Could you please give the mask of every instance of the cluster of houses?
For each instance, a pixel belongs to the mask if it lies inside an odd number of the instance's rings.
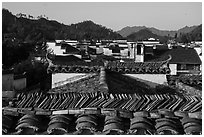
[[[95,57],[102,55],[113,57],[121,62],[129,61],[140,62],[151,62],[164,59],[169,55],[173,58],[169,61],[169,66],[171,70],[171,75],[175,75],[183,73],[197,74],[201,74],[201,69],[202,47],[202,42],[193,42],[185,45],[183,44],[179,44],[175,45],[170,43],[166,45],[160,43],[159,39],[150,38],[142,41],[134,42],[129,42],[126,40],[112,40],[92,42],[88,41],[80,42],[72,40],[57,40],[54,42],[47,42],[48,48],[57,56],[74,56],[78,58],[82,59],[86,61],[91,61]]]
[[[181,44],[173,42],[170,41],[167,45],[161,44],[159,40],[160,39],[151,38],[141,41],[133,42],[129,42],[126,40],[113,40],[89,41],[85,40],[80,42],[76,40],[56,40],[53,42],[47,42],[47,51],[51,54],[58,58],[62,62],[71,63],[79,61],[90,62],[100,56],[104,56],[117,61],[122,62],[155,62],[165,60],[169,58],[168,66],[170,69],[169,75],[191,74],[196,75],[201,75],[202,66],[202,42],[192,42],[188,44]],[[54,74],[52,74],[52,85],[56,85],[56,81],[60,82],[61,81],[65,81],[68,77],[64,75],[60,78],[57,73]],[[17,90],[25,89],[26,81],[23,77],[20,82],[25,83],[17,87]],[[8,86],[4,86],[4,84],[7,85],[9,83],[3,80],[3,86],[3,87],[10,87]],[[3,90],[10,90],[14,88],[11,85],[10,88],[6,88]],[[147,76],[149,77],[143,78],[146,80],[150,80],[151,76]],[[3,73],[3,79],[9,75]],[[43,60],[36,56],[36,60]],[[46,57],[39,57],[44,59],[45,61]],[[151,79],[155,82],[154,78]]]
[[[3,125],[2,132],[5,134],[53,134],[57,135],[62,134],[73,134],[114,135],[112,134],[125,135],[135,134],[142,135],[155,135],[198,134],[202,134],[202,97],[200,96],[202,92],[201,65],[201,61],[200,56],[202,56],[201,50],[195,49],[200,45],[196,43],[189,43],[187,46],[163,45],[156,39],[151,38],[147,40],[135,42],[129,42],[125,40],[105,41],[91,42],[87,41],[81,42],[75,41],[57,40],[54,42],[47,42],[48,50],[46,57],[49,64],[46,72],[52,75],[49,80],[51,87],[48,91],[40,90],[34,92],[27,90],[24,92],[18,92],[15,96],[3,109]],[[15,76],[7,74],[7,79],[12,84]],[[171,86],[167,76],[170,76],[171,84],[178,83],[175,87]],[[100,56],[104,60],[100,63]],[[6,75],[2,75],[4,80]]]

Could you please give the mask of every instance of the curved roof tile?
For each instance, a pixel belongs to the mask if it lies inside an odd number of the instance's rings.
[[[47,129],[48,134],[54,134],[52,133],[57,131],[56,130],[66,133],[68,132],[68,125],[64,123],[58,122],[50,124],[48,128]]]
[[[200,119],[185,117],[181,119],[180,117],[174,116],[176,118],[169,118],[161,116],[160,118],[150,117],[152,116],[144,117],[136,117],[132,119],[126,118],[122,118],[115,116],[107,116],[106,121],[104,115],[93,114],[91,115],[83,114],[79,116],[75,115],[55,115],[49,120],[51,121],[55,119],[53,123],[51,123],[46,129],[43,127],[47,127],[47,123],[43,121],[42,125],[38,122],[31,118],[31,119],[27,118],[23,119],[21,123],[17,125],[16,130],[19,131],[20,129],[24,131],[19,134],[45,134],[45,130],[49,134],[74,134],[77,129],[79,133],[75,134],[88,134],[88,133],[95,134],[201,134],[202,123]],[[86,121],[82,120],[81,122],[76,122],[78,118],[88,117],[89,115],[92,121],[95,117],[100,118],[96,121],[97,126],[88,120]],[[62,117],[71,117],[73,118],[71,122],[67,119]],[[59,121],[55,118],[61,118],[65,120],[64,122]],[[12,126],[8,133],[13,132]],[[17,116],[14,116],[17,122],[19,121]],[[90,132],[81,132],[82,130],[87,130]],[[48,116],[41,116],[42,120],[43,119]],[[72,126],[76,127],[76,129],[72,130]],[[5,128],[1,129],[6,132]],[[14,122],[13,125],[16,125]],[[26,129],[30,129],[29,131]],[[142,129],[143,127],[144,131]]]

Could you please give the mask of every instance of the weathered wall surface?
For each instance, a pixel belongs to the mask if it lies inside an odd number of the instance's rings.
[[[85,76],[85,73],[54,73],[56,74],[52,74],[52,88],[53,88],[66,84],[75,78],[77,78]]]
[[[166,84],[167,82],[166,75],[164,74],[124,74],[128,76],[129,76],[143,80],[145,81],[143,82],[147,81],[147,84],[149,80],[149,84],[154,87],[158,85],[159,84]]]

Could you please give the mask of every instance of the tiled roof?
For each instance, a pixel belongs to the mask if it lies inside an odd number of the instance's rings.
[[[61,48],[65,48],[65,53],[63,54],[80,54],[80,50],[79,50],[76,48],[68,44],[61,44]]]
[[[183,111],[187,111],[192,112],[201,111],[202,104],[201,103],[201,97],[195,96],[191,96],[183,95],[181,96],[173,94],[157,94],[143,95],[135,93],[136,94],[114,94],[96,93],[98,92],[92,93],[84,93],[68,92],[66,93],[53,93],[47,94],[39,93],[19,94],[14,106],[17,108],[29,108],[37,110],[39,109],[50,110],[63,110],[71,108],[87,108],[91,107],[102,108],[107,108],[122,109],[130,111],[136,111],[143,110],[150,111],[160,109],[168,109],[174,111],[178,110]]]
[[[178,75],[180,76],[174,75],[170,75],[167,77],[169,81],[175,82],[177,80],[189,85],[201,85],[202,87],[202,75]]]
[[[169,85],[175,85],[177,81],[178,82],[181,82],[190,86],[198,88],[200,90],[202,90],[202,75],[178,75],[180,76],[174,75],[171,75],[167,76],[167,78]]]
[[[129,118],[116,115],[91,114],[80,114],[76,115],[70,114],[59,114],[55,115],[55,114],[49,116],[28,114],[22,115],[20,117],[14,116],[3,115],[3,125],[2,129],[4,134],[25,134],[44,135],[48,134],[55,135],[70,134],[74,135],[78,134],[78,135],[82,134],[97,135],[112,135],[116,134],[121,135],[164,135],[168,134],[170,135],[193,134],[202,134],[202,122],[201,117],[193,117],[196,115],[201,115],[194,113],[193,115],[187,113],[185,114],[181,112],[173,113],[169,115],[172,112],[166,111],[162,111],[152,112],[154,115],[150,113],[145,113],[145,111],[141,111],[139,112],[135,112],[133,116]],[[9,119],[17,119],[18,121],[13,123],[14,126],[10,125],[12,121]],[[156,118],[155,115],[159,115]]]
[[[165,88],[153,90],[143,83],[129,79],[125,76],[119,73],[118,77],[113,73],[104,70],[106,68],[100,68],[100,73],[88,78],[51,90],[47,93],[39,91],[40,92],[26,93],[18,93],[11,103],[12,107],[3,107],[3,117],[7,117],[11,119],[10,122],[15,123],[9,125],[8,122],[3,121],[3,131],[6,133],[16,132],[13,134],[189,134],[196,132],[200,134],[202,125],[201,120],[202,100],[201,96],[181,94],[179,92]],[[25,114],[28,114],[16,122],[12,120],[17,119]],[[15,124],[15,127],[10,126]],[[128,80],[130,84],[128,86]]]
[[[169,85],[173,87],[175,87],[181,91],[183,93],[190,95],[195,95],[202,96],[202,75],[178,75],[180,76],[174,75],[169,75],[168,77],[167,75],[167,80]]]
[[[198,55],[195,50],[196,49],[186,48],[178,48],[176,49],[171,49],[169,53],[172,57],[172,60],[171,58],[170,63],[179,63],[194,64],[201,64],[201,61]]]
[[[123,73],[132,73],[141,74],[139,73],[143,74],[145,73],[146,74],[163,74],[170,73],[170,69],[167,66],[168,59],[167,61],[155,62],[120,62],[116,61],[108,62],[107,67],[106,65],[106,69],[113,71],[115,71]]]
[[[65,65],[76,62],[85,62],[83,60],[73,55],[59,56],[61,55],[55,55],[52,59],[52,63],[56,65]]]
[[[155,50],[154,53],[157,57],[146,58],[145,61],[155,61],[163,59],[161,58],[166,58],[166,56],[171,55],[172,59],[168,62],[171,63],[177,63],[175,64],[179,63],[184,64],[182,63],[187,64],[201,64],[201,61],[196,51],[194,50],[196,49],[190,48],[186,48],[179,47],[171,49],[164,51],[163,50],[160,54],[159,51],[160,50]]]
[[[54,56],[48,55],[47,60],[49,61],[49,65],[47,69],[48,72],[51,73],[80,73],[95,72],[99,72],[100,68],[100,67],[104,65],[103,62],[97,61],[90,62],[86,62],[83,60],[73,55],[61,56]]]
[[[173,89],[164,86],[164,87],[153,89],[148,85],[139,81],[130,78],[126,76],[114,73],[104,71],[104,68],[101,68],[100,75],[93,75],[85,79],[82,79],[71,84],[68,84],[58,88],[52,89],[47,93],[38,92],[32,93],[21,93],[17,95],[17,98],[14,103],[16,108],[28,108],[39,109],[58,110],[62,110],[70,108],[85,108],[89,107],[106,108],[118,108],[127,110],[132,111],[144,110],[148,111],[163,108],[175,111],[175,110],[195,112],[201,110],[201,106],[200,101],[202,100],[200,96],[192,95],[194,96],[183,95]]]

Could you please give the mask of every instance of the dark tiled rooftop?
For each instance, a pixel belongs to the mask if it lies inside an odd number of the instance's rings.
[[[167,75],[167,79],[170,85],[171,84],[175,84],[176,81],[184,83],[191,86],[197,86],[195,85],[202,86],[202,75],[169,75],[168,77]]]
[[[202,75],[178,75],[180,76],[174,75],[169,75],[171,76],[167,76],[168,83],[170,86],[178,88],[178,89],[187,94],[191,95],[195,95],[202,96]]]
[[[67,56],[55,55],[57,56],[53,56],[52,61],[53,64],[58,65],[75,64],[74,63],[74,62],[78,62],[82,63],[85,62],[81,59],[73,55],[65,55]]]
[[[163,74],[170,73],[170,69],[166,66],[167,61],[155,62],[118,62],[114,61],[112,62],[108,62],[107,67],[106,65],[106,69],[113,71],[125,73],[130,73],[131,75],[131,73],[135,74],[133,73],[140,74]]]
[[[150,111],[160,109],[168,109],[174,111],[178,110],[192,112],[201,111],[202,107],[201,101],[202,101],[201,97],[197,96],[180,95],[172,94],[164,93],[166,94],[144,94],[144,95],[136,93],[132,94],[118,94],[96,93],[98,92],[90,93],[68,92],[66,93],[51,93],[47,94],[37,93],[22,94],[18,95],[17,101],[14,102],[15,106],[13,107],[22,108],[38,109],[51,110],[65,110],[69,108],[90,108],[88,107],[95,108],[109,108],[122,109],[130,111],[136,111],[143,110]]]
[[[57,88],[53,89],[46,93],[40,91],[32,93],[18,93],[12,103],[12,107],[3,107],[3,132],[6,134],[201,134],[202,120],[202,100],[201,96],[184,94],[165,88],[160,88],[160,92],[152,89],[147,85],[138,81],[130,79],[118,72],[105,71],[105,68],[100,68],[100,73],[91,76],[91,77]]]
[[[47,134],[96,134],[102,135],[107,134],[122,134],[137,135],[168,134],[178,135],[181,134],[202,134],[202,120],[197,118],[192,118],[188,116],[181,117],[173,115],[173,116],[164,115],[156,118],[148,116],[143,115],[137,116],[130,118],[126,118],[118,116],[99,115],[93,114],[82,114],[78,115],[68,114],[60,114],[48,116],[39,116],[26,114],[26,115],[15,116],[11,116],[3,115],[4,120],[3,121],[3,128],[4,134],[40,134],[38,135]],[[19,120],[17,122],[13,122],[13,128],[10,123],[10,118]]]
[[[166,52],[162,51],[161,54],[159,50],[155,50],[154,52],[155,56],[150,58],[146,58],[145,62],[146,61],[155,61],[159,60],[163,58],[165,58],[169,55],[171,55],[172,59],[168,62],[175,64],[173,63],[179,63],[184,64],[182,63],[189,64],[201,64],[201,61],[198,55],[195,50],[196,49],[190,48],[177,47],[177,48],[170,49],[165,51]]]

